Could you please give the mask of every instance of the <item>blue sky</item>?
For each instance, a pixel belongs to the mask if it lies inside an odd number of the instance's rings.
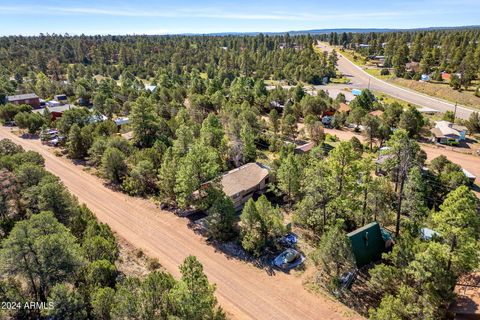
[[[205,1],[183,0],[169,1],[85,0],[81,1],[57,0],[0,0],[0,35],[20,34],[33,35],[41,33],[98,34],[161,34],[192,33],[233,32],[248,32],[259,31],[266,32],[330,28],[403,28],[470,25],[480,24],[480,0],[385,0],[355,1],[348,0],[334,1],[315,0],[265,1],[260,0],[222,1],[209,0]]]

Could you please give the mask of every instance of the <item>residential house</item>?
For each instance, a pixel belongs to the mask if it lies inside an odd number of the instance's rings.
[[[28,94],[21,94],[17,95],[7,96],[7,102],[19,105],[24,104],[30,105],[31,107],[35,109],[40,108],[40,98],[34,93],[30,93]]]
[[[376,261],[380,260],[382,255],[393,243],[391,236],[387,231],[381,229],[379,224],[377,222],[373,222],[362,227],[347,234],[351,244],[357,267],[360,268]]]
[[[38,109],[32,111],[41,114],[45,113],[46,108],[50,113],[52,122],[53,121],[54,121],[62,116],[64,111],[74,108],[76,108],[76,106],[68,104],[64,105],[59,105],[57,101],[57,103],[55,106],[51,107],[44,108]]]
[[[236,210],[240,210],[247,201],[255,194],[260,194],[264,192],[268,183],[269,173],[269,168],[259,163],[249,163],[232,170],[222,175],[220,181],[224,193],[232,199]],[[204,187],[210,183],[207,182]]]
[[[441,120],[443,121],[437,121],[434,128],[430,130],[432,134],[434,142],[442,144],[457,144],[461,141],[465,140],[466,134],[468,133],[468,129],[464,126],[458,125],[447,121]]]
[[[61,104],[62,105],[66,104],[67,102],[68,104],[68,100],[66,95],[64,94],[59,94],[54,96],[54,100],[55,100]]]
[[[375,163],[375,174],[378,176],[387,176],[388,174],[384,167],[388,160],[393,158],[395,156],[392,154],[386,154],[383,152],[391,148],[388,147],[384,147],[380,148],[380,154],[376,160]]]

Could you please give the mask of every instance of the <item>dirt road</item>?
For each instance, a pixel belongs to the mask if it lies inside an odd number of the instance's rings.
[[[36,140],[26,140],[13,135],[8,128],[0,127],[0,138],[8,138],[21,145],[26,149],[38,152],[45,158],[46,168],[61,179],[68,189],[92,210],[101,222],[107,223],[116,233],[136,247],[142,249],[150,256],[157,257],[162,265],[175,276],[179,276],[178,267],[188,255],[195,255],[201,262],[210,281],[217,285],[217,295],[219,302],[233,319],[359,319],[362,318],[339,303],[322,297],[315,296],[304,289],[300,278],[282,273],[271,275],[253,266],[228,257],[206,244],[204,239],[188,228],[186,221],[168,212],[161,211],[152,203],[146,200],[130,197],[121,193],[112,191],[104,186],[102,181],[83,170],[66,159],[56,157]]]
[[[432,108],[441,112],[450,111],[454,111],[455,105],[447,101],[429,96],[425,94],[393,85],[377,78],[367,73],[342,55],[337,51],[339,59],[337,63],[337,67],[340,72],[351,79],[352,83],[350,86],[353,88],[363,89],[368,87],[374,91],[378,91],[419,106]],[[473,110],[470,109],[464,106],[457,106],[456,116],[463,119],[468,119]],[[317,47],[324,51],[332,52],[332,47],[326,43],[318,42]]]

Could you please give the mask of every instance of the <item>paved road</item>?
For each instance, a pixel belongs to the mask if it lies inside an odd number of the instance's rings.
[[[301,282],[301,278],[281,273],[270,275],[264,270],[257,269],[253,266],[228,257],[206,244],[204,239],[187,227],[186,219],[179,218],[169,212],[161,211],[150,201],[132,197],[107,189],[101,180],[86,172],[68,160],[54,156],[50,151],[37,140],[26,140],[13,135],[8,128],[0,127],[0,138],[8,138],[21,145],[26,149],[38,152],[45,158],[46,168],[61,179],[68,189],[92,210],[101,222],[107,223],[118,235],[136,247],[140,248],[150,256],[158,258],[161,264],[175,276],[179,276],[178,267],[187,255],[195,255],[201,262],[210,281],[217,285],[217,296],[220,303],[231,318],[238,319],[352,319],[362,318],[341,304],[326,298],[315,296],[304,289]]]
[[[474,155],[458,152],[444,148],[426,144],[420,144],[421,148],[426,152],[427,156],[427,160],[430,161],[438,156],[443,155],[447,157],[452,162],[457,164],[471,173],[477,177],[475,183],[480,187],[480,157]],[[365,141],[365,138],[362,134],[353,132],[349,130],[341,130],[324,128],[325,132],[330,134],[335,135],[341,140],[350,140],[353,136],[357,137],[360,141]],[[477,191],[474,192],[480,197],[480,193]]]
[[[349,77],[352,81],[351,87],[361,89],[367,88],[369,85],[371,90],[385,93],[391,96],[419,106],[431,108],[442,112],[449,111],[454,111],[455,105],[449,102],[407,89],[393,85],[368,74],[358,66],[351,62],[337,51],[339,57],[338,64],[338,70],[345,75]],[[463,106],[457,106],[456,116],[463,119],[468,119],[473,110]],[[327,44],[319,42],[317,46],[322,50],[330,52],[333,49]]]

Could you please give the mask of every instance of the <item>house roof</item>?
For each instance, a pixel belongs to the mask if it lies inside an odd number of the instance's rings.
[[[456,124],[452,124],[451,128],[460,132],[465,131],[463,132],[468,132],[468,128],[465,126],[460,125]]]
[[[455,293],[457,296],[456,301],[451,309],[454,313],[464,315],[480,315],[480,272],[475,272],[462,276],[458,281],[455,287]]]
[[[476,178],[477,177],[465,169],[463,168],[461,168],[462,171],[467,178],[475,180]]]
[[[351,111],[351,107],[345,103],[340,103],[338,108],[337,111],[340,112],[349,112]]]
[[[444,136],[441,130],[437,128],[433,128],[429,131],[434,135],[432,136],[438,137],[442,137]]]
[[[67,95],[65,94],[58,94],[54,96],[55,99],[60,100],[65,100],[67,99]]]
[[[148,91],[151,91],[152,92],[156,90],[157,86],[153,85],[145,85],[145,89]]]
[[[71,109],[76,108],[76,106],[68,104],[64,105],[60,105],[52,107],[49,107],[37,109],[32,110],[32,112],[37,113],[43,114],[44,110],[47,109],[51,112],[63,113],[65,111]]]
[[[299,146],[295,148],[295,151],[300,152],[306,153],[310,151],[314,148],[315,144],[314,142],[310,142]]]
[[[423,107],[416,110],[420,111],[418,112],[430,114],[434,114],[439,112],[438,110],[426,107]]]
[[[446,136],[453,137],[460,137],[460,132],[451,127],[454,125],[450,122],[446,121],[437,121],[434,129],[430,130],[436,137]],[[433,130],[435,129],[439,129],[437,130]]]
[[[379,224],[377,222],[373,222],[347,234],[347,236],[350,240],[352,247],[353,254],[354,254],[357,266],[360,268],[370,263],[381,259],[381,255],[385,250],[385,244]]]
[[[129,122],[129,118],[127,117],[119,117],[113,120],[117,126],[124,125],[124,124],[128,124]]]
[[[372,111],[368,113],[373,116],[380,117],[383,115],[384,111],[380,110],[374,110],[376,111]]]
[[[407,70],[415,70],[415,71],[419,69],[420,67],[420,63],[416,62],[410,62],[405,65]]]
[[[269,170],[264,166],[258,163],[249,163],[237,168],[232,170],[224,174],[221,178],[221,182],[223,190],[226,195],[231,197],[243,191],[249,190],[257,185],[269,175]]]
[[[14,101],[30,99],[40,98],[34,93],[30,93],[28,94],[21,94],[17,95],[7,96],[7,100],[10,101]]]

